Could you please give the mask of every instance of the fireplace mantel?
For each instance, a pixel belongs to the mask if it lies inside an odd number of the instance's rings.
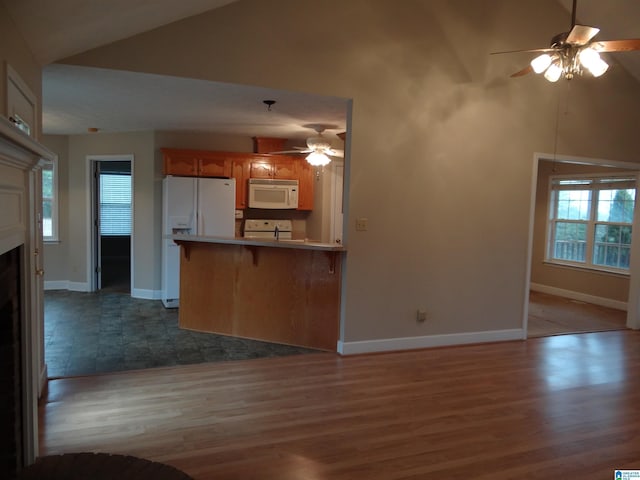
[[[55,155],[35,140],[17,128],[5,118],[0,116],[0,255],[20,247],[19,283],[22,390],[22,433],[23,437],[21,457],[25,465],[32,463],[38,454],[38,428],[37,401],[42,385],[42,379],[46,379],[46,368],[44,364],[42,299],[41,254],[41,226],[42,194],[39,173],[40,167],[44,162],[53,160]]]
[[[35,193],[30,191],[28,173],[36,169],[44,161],[52,161],[55,155],[39,143],[17,128],[5,118],[0,116],[0,167],[3,174],[0,184],[0,236],[0,255],[24,243],[28,234],[28,205],[30,197]]]

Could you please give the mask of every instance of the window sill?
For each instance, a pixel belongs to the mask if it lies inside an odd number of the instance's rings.
[[[44,245],[56,245],[61,244],[61,241],[58,239],[47,239],[43,240],[43,242]]]
[[[542,263],[547,266],[556,267],[565,269],[574,270],[591,273],[611,276],[618,277],[630,277],[630,273],[628,271],[612,270],[598,268],[591,266],[584,266],[571,263],[566,263],[554,261],[546,260]]]

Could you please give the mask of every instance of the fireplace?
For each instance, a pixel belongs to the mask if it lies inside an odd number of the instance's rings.
[[[0,465],[0,471],[7,472],[9,478],[13,478],[20,469],[24,461],[23,448],[22,371],[22,363],[21,354],[22,350],[20,300],[20,248],[18,247],[0,255],[0,367],[4,373],[0,378]]]
[[[0,478],[12,478],[25,466],[34,462],[38,454],[38,429],[37,400],[46,381],[46,366],[44,362],[43,317],[42,305],[43,289],[41,247],[41,217],[42,203],[41,196],[40,167],[44,161],[53,160],[56,156],[32,138],[16,128],[5,118],[0,115],[0,221],[0,361],[2,372],[0,379]]]

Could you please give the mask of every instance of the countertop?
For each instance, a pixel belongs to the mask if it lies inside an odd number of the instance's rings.
[[[316,242],[303,240],[282,240],[270,239],[236,238],[178,234],[174,235],[168,235],[165,237],[173,240],[177,242],[190,242],[209,243],[266,247],[313,250],[337,252],[345,252],[346,248],[342,245]]]

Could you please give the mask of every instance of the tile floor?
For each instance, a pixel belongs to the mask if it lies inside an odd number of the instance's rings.
[[[182,330],[178,326],[178,309],[165,309],[160,301],[136,299],[120,292],[104,291],[97,293],[83,293],[60,290],[45,292],[45,360],[47,364],[49,378],[53,378],[165,366],[301,354],[316,351],[304,348]]]

